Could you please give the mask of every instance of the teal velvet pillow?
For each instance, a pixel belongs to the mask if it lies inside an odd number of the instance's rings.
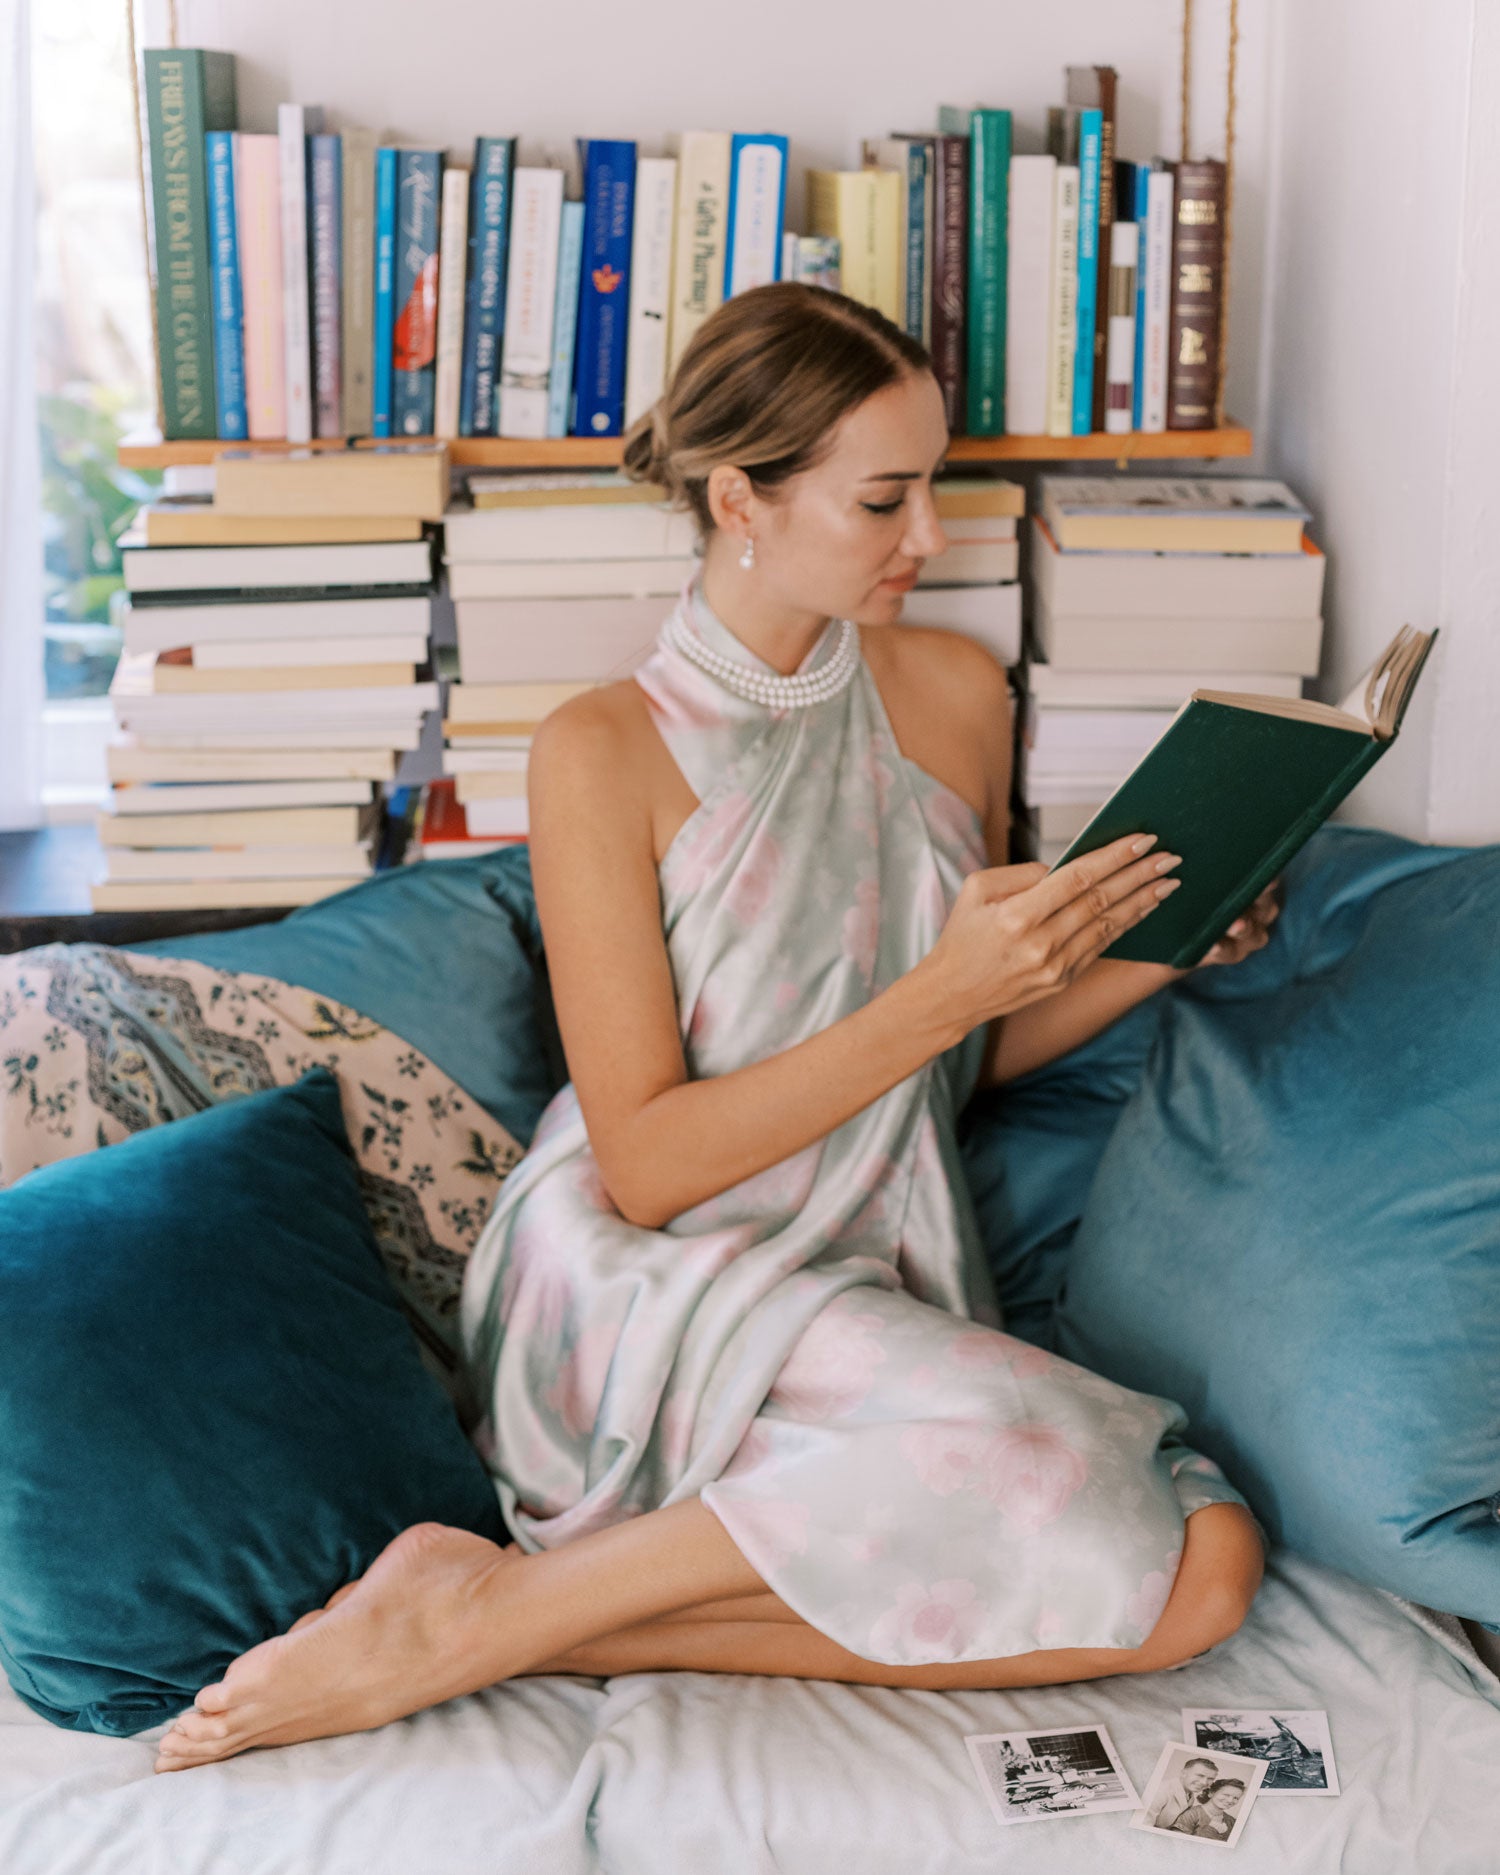
[[[1276,1539],[1377,1586],[1471,1620],[1500,1623],[1500,847],[1432,849],[1366,830],[1326,830],[1289,871],[1286,908],[1270,945],[1242,965],[1197,973],[1164,998],[1152,1053],[1105,1146],[1070,1253],[1055,1344],[1064,1355],[1134,1387],[1179,1400],[1190,1418],[1190,1440],[1221,1462]]]
[[[567,1077],[554,1019],[531,883],[528,849],[520,844],[492,854],[398,867],[294,912],[283,921],[238,930],[157,940],[130,948],[161,956],[189,958],[219,969],[263,975],[314,991],[373,1019],[421,1051],[525,1146],[547,1102]]]
[[[439,1387],[426,1371],[369,1232],[332,1073],[317,1068],[293,1086],[250,1095],[33,1173],[0,1194],[0,1660],[19,1697],[56,1725],[127,1735],[174,1717],[243,1650],[284,1629],[364,1570],[400,1530],[429,1519],[504,1540],[495,1491]]]

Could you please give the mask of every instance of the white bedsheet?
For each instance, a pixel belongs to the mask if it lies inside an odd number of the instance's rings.
[[[1272,1703],[1327,1710],[1343,1793],[1338,1799],[1260,1800],[1230,1864],[1238,1875],[1494,1875],[1499,1865],[1500,1681],[1458,1657],[1381,1595],[1284,1554],[1276,1558],[1246,1629],[1209,1657],[1173,1673],[1015,1694],[940,1695],[685,1674],[524,1681],[447,1705],[371,1734],[260,1753],[183,1774],[152,1776],[153,1738],[112,1741],[53,1729],[0,1687],[0,1870],[5,1875],[576,1875],[738,1875],[774,1870],[790,1875],[1031,1875],[1114,1875],[1151,1868],[1182,1875],[1197,1849],[1132,1831],[1124,1814],[997,1827],[970,1775],[963,1734],[1103,1721],[1141,1789],[1164,1741],[1180,1737],[1180,1707]]]

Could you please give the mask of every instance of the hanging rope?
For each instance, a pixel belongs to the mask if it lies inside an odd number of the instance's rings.
[[[164,412],[162,398],[160,364],[160,340],[156,284],[152,271],[138,59],[135,28],[134,0],[125,0],[126,40],[131,90],[144,263],[152,333],[153,389],[157,429],[159,433],[164,429]]]

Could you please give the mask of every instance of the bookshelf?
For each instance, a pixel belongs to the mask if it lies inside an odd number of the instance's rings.
[[[1247,427],[1229,421],[1208,430],[1048,436],[952,437],[947,463],[1032,462],[1079,460],[1125,463],[1135,460],[1178,460],[1247,457],[1253,452],[1253,435]],[[460,437],[447,440],[452,462],[458,468],[524,469],[618,467],[623,443],[619,437],[573,437],[543,440],[496,437]],[[124,439],[117,450],[120,464],[142,470],[189,464],[211,464],[220,451],[230,448],[293,448],[285,442],[229,442],[217,439],[165,441],[153,433],[138,433]],[[354,447],[376,447],[381,442],[431,442],[432,438],[355,439]],[[344,439],[318,439],[298,447],[328,450],[348,447]]]

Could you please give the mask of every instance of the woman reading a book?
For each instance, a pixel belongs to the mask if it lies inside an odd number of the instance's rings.
[[[158,1768],[177,1769],[253,1747],[361,1729],[518,1674],[687,1668],[940,1688],[1025,1686],[1165,1668],[1209,1648],[1239,1626],[1261,1578],[1261,1542],[1246,1507],[1215,1466],[1184,1444],[1181,1412],[1004,1335],[955,1146],[955,1120],[970,1094],[1053,1061],[1184,972],[1099,955],[1160,902],[1174,858],[1129,837],[1057,870],[1006,863],[1012,721],[1004,670],[967,638],[899,623],[903,594],[944,543],[930,484],[949,444],[941,397],[924,350],[870,308],[805,285],[779,284],[733,297],[698,330],[664,398],[627,440],[626,468],[692,506],[705,539],[702,560],[635,677],[581,695],[542,725],[531,761],[532,861],[557,1011],[571,1074],[505,1186],[466,1271],[462,1329],[482,1449],[519,1542],[506,1549],[440,1526],[408,1530],[330,1604],[237,1661],[163,1740]],[[1250,909],[1203,962],[1233,962],[1266,941],[1269,898]]]

